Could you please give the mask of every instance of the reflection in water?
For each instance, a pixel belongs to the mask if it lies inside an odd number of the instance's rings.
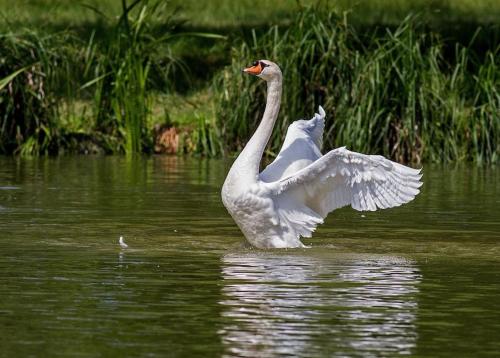
[[[417,340],[415,323],[417,308],[416,296],[421,276],[417,267],[409,261],[393,257],[326,258],[256,252],[225,255],[223,259],[224,297],[222,303],[225,326],[219,332],[228,355],[245,357],[287,355],[299,356],[325,354],[345,355],[362,353],[379,355],[392,353],[409,354],[415,346]]]

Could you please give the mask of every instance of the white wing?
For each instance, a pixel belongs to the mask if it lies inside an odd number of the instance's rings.
[[[264,171],[260,173],[260,179],[265,182],[273,182],[298,172],[312,163],[322,156],[320,151],[322,143],[325,113],[320,105],[319,110],[311,120],[299,120],[292,123],[289,127],[282,147],[278,155],[274,161],[266,167]]]
[[[373,211],[379,208],[383,209],[401,205],[410,201],[419,193],[419,188],[422,184],[420,170],[413,169],[391,161],[381,156],[373,155],[366,155],[350,151],[342,147],[331,151],[320,158],[313,163],[292,175],[282,179],[275,183],[278,197],[292,196],[302,204],[324,218],[330,211],[350,204],[356,210],[368,210]]]
[[[323,156],[320,151],[323,133],[325,112],[320,106],[319,113],[309,121],[299,120],[290,125],[282,148],[278,156],[259,176],[272,193],[273,217],[273,224],[280,233],[279,237],[286,242],[285,247],[301,247],[300,236],[309,237],[315,229],[332,210],[349,205],[358,210],[373,210],[397,206],[410,201],[420,192],[418,188],[422,185],[420,171],[402,165],[376,155],[366,155],[350,151],[344,148],[335,149]]]

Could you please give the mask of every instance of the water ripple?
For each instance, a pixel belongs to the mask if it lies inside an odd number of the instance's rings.
[[[224,256],[222,272],[225,283],[223,290],[225,299],[220,302],[227,322],[219,332],[230,356],[249,357],[268,357],[291,354],[295,356],[332,354],[339,355],[351,355],[355,352],[378,355],[391,353],[409,354],[415,346],[417,337],[415,319],[418,308],[416,297],[421,279],[421,274],[415,265],[396,257],[388,257],[342,261],[321,259],[309,256],[267,255],[257,254],[232,254]]]

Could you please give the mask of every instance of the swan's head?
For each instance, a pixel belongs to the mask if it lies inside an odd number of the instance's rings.
[[[273,62],[268,60],[259,60],[253,62],[252,66],[244,69],[243,72],[259,77],[265,80],[265,81],[269,81],[274,79],[281,78],[282,75],[279,66]]]

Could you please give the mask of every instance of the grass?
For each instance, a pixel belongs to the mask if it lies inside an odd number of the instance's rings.
[[[93,149],[100,147],[102,151],[110,153],[122,152],[131,153],[150,151],[152,146],[151,128],[148,124],[154,97],[175,87],[171,82],[187,78],[186,67],[171,54],[169,43],[185,35],[181,32],[173,33],[171,22],[173,11],[160,1],[139,0],[132,2],[122,1],[122,13],[117,19],[97,8],[90,9],[98,15],[109,30],[106,34],[97,38],[95,31],[84,41],[70,31],[57,32],[51,35],[23,30],[16,34],[12,33],[1,38],[7,60],[0,64],[1,93],[6,100],[0,102],[0,112],[3,116],[0,135],[0,152],[26,154],[56,153],[66,147],[70,151],[79,146],[74,143],[84,139]],[[190,33],[189,36],[212,38],[221,38],[217,35],[202,33]],[[32,62],[32,69],[18,67]]]
[[[111,34],[102,41],[95,41],[92,36],[88,48],[89,55],[86,60],[86,72],[92,72],[94,78],[81,87],[85,88],[91,86],[95,87],[94,100],[94,105],[97,110],[96,117],[96,126],[99,131],[116,130],[114,135],[125,139],[123,150],[127,153],[138,153],[151,146],[147,141],[145,122],[147,120],[149,104],[149,95],[147,91],[149,76],[155,50],[165,38],[165,35],[158,39],[154,37],[148,27],[148,22],[159,12],[163,10],[158,1],[149,5],[147,1],[129,3],[122,1],[122,13],[113,26]],[[135,7],[139,9],[131,16],[129,15]],[[105,17],[104,13],[98,12],[101,16]]]
[[[469,22],[481,24],[497,23],[500,15],[500,6],[497,0],[416,0],[412,1],[392,0],[339,0],[331,1],[323,0],[322,3],[327,4],[337,12],[351,11],[354,23],[383,24],[399,24],[410,12],[421,13],[439,26],[440,23],[459,22]],[[255,26],[272,23],[281,23],[292,20],[299,6],[317,3],[313,0],[277,0],[270,3],[260,3],[257,7],[254,0],[212,0],[206,1],[184,0],[170,0],[167,5],[172,8],[180,8],[180,17],[188,22],[191,26],[223,29],[228,28]],[[5,26],[46,28],[60,30],[67,27],[80,28],[92,23],[100,22],[102,18],[96,13],[91,11],[85,11],[79,4],[84,4],[98,8],[104,13],[113,16],[120,16],[122,9],[121,0],[89,0],[79,1],[57,0],[22,0],[16,1],[0,0],[0,14],[3,14]]]
[[[388,30],[385,35],[361,39],[345,18],[331,12],[308,8],[302,12],[291,26],[283,30],[276,26],[263,36],[255,36],[252,41],[244,42],[233,51],[233,63],[216,79],[215,88],[224,90],[218,91],[216,123],[226,153],[240,150],[260,121],[266,88],[254,78],[243,77],[239,72],[251,59],[274,58],[282,67],[285,77],[282,109],[268,149],[271,155],[278,152],[288,125],[293,120],[310,116],[321,103],[329,115],[326,125],[325,148],[329,149],[343,145],[360,152],[382,154],[402,162],[473,160],[479,162],[497,162],[500,125],[500,70],[498,59],[500,47],[486,53],[484,61],[478,60],[470,49],[458,45],[452,62],[444,60],[442,39],[419,28],[418,18],[409,17],[394,31]]]
[[[327,148],[347,144],[354,149],[385,154],[401,161],[431,161],[474,160],[478,162],[498,161],[498,52],[500,5],[490,0],[419,0],[407,2],[393,0],[323,1],[319,12],[305,6],[317,1],[280,0],[255,6],[253,1],[212,0],[203,2],[173,0],[168,2],[141,1],[127,11],[132,1],[110,0],[71,2],[63,0],[0,1],[0,12],[5,20],[0,25],[2,56],[0,66],[0,153],[45,154],[76,151],[83,152],[131,153],[154,150],[154,136],[174,125],[179,136],[178,151],[214,156],[231,154],[243,146],[260,118],[265,86],[240,75],[239,69],[259,57],[275,59],[281,64],[287,77],[282,115],[267,153],[276,154],[288,122],[312,114],[318,104],[324,104],[329,114]],[[404,21],[409,12],[421,14]],[[216,32],[227,37],[207,36]],[[187,31],[198,36],[184,36]]]
[[[57,151],[59,135],[56,120],[58,113],[57,97],[56,92],[60,89],[60,85],[66,76],[66,60],[69,54],[64,51],[55,51],[69,38],[61,35],[54,35],[40,36],[34,33],[28,32],[21,36],[11,33],[0,35],[0,52],[2,56],[0,64],[0,98],[0,153],[12,152],[22,154],[53,153]]]

